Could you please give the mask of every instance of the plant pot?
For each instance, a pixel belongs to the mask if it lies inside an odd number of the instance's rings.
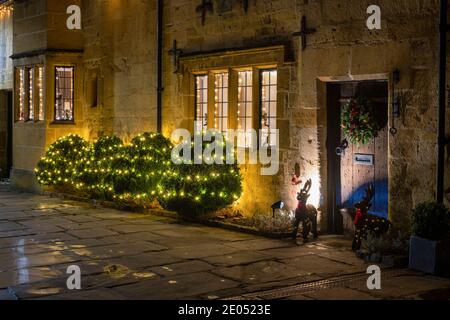
[[[415,236],[411,236],[410,240],[409,267],[412,269],[436,275],[450,275],[450,240],[434,241]]]

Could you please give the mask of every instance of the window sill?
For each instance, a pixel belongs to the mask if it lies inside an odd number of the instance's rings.
[[[52,125],[75,125],[75,121],[71,120],[73,121],[63,121],[59,120],[61,121],[54,121],[49,124]]]

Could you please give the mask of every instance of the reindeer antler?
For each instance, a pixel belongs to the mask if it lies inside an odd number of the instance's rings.
[[[365,195],[364,200],[368,203],[370,203],[374,196],[375,192],[374,186],[372,184],[368,186],[365,191]]]
[[[312,186],[312,180],[310,179],[308,179],[303,188],[302,191],[303,192],[307,194],[308,194]]]

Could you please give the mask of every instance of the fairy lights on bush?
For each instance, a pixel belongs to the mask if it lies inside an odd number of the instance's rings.
[[[35,170],[38,182],[42,185],[57,189],[76,193],[96,199],[111,200],[127,206],[147,207],[157,200],[165,208],[187,214],[197,214],[216,210],[231,204],[239,198],[242,192],[241,181],[241,175],[237,164],[216,165],[218,164],[187,164],[175,165],[171,160],[172,143],[160,134],[152,133],[144,133],[134,138],[129,145],[124,145],[121,139],[115,136],[104,136],[90,144],[78,135],[71,135],[61,138],[49,147],[45,155],[39,162]]]

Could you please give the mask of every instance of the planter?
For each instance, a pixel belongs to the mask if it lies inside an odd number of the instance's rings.
[[[450,240],[440,241],[432,241],[415,236],[411,236],[410,241],[409,268],[436,275],[450,275]]]

